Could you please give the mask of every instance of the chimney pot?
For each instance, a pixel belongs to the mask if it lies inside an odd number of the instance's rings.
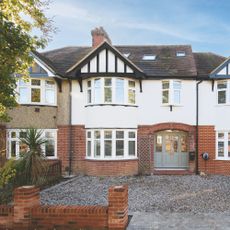
[[[111,44],[111,41],[107,33],[104,29],[103,27],[97,27],[91,31],[92,39],[92,47],[94,48],[98,46],[105,41],[106,41]]]

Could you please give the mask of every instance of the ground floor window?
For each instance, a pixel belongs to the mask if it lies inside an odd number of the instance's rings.
[[[136,158],[137,154],[137,149],[136,144],[137,146],[136,137],[136,130],[124,129],[126,130],[120,129],[89,129],[86,133],[86,157],[92,159],[125,159]]]
[[[22,138],[26,136],[26,129],[21,130],[17,129],[11,129],[7,130],[7,157],[10,158],[14,157],[18,158],[21,154],[26,153],[28,150],[28,146],[27,146],[20,141],[20,138]],[[57,156],[57,130],[51,129],[46,129],[42,131],[42,136],[47,142],[43,145],[42,146],[42,150],[45,156],[50,159],[58,157]]]
[[[216,158],[222,160],[230,160],[230,131],[219,131],[221,132],[217,132],[216,139],[217,139],[216,148]]]

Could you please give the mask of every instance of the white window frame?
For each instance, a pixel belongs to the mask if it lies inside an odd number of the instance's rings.
[[[178,80],[162,80],[161,83],[161,103],[163,106],[167,106],[171,105],[176,106],[180,106],[182,105],[181,101],[182,103],[182,81]],[[177,104],[174,100],[174,91],[179,91],[180,93],[180,102],[178,103]],[[169,91],[168,102],[169,103],[163,103],[163,91],[167,91],[165,90]],[[174,89],[174,85],[172,84],[175,82],[179,82],[180,84],[180,89]],[[169,88],[167,89],[163,89],[163,84],[164,82],[168,82],[169,84]]]
[[[86,134],[86,159],[99,160],[120,160],[137,159],[137,130],[135,129],[87,129]],[[116,156],[116,140],[121,140],[116,138],[116,131],[123,131],[124,133],[124,155],[122,156]],[[104,136],[105,131],[112,131],[112,155],[111,157],[107,156],[105,156],[104,145],[106,139],[104,138],[105,134]],[[95,157],[94,154],[94,132],[96,131],[100,131],[100,156]],[[129,151],[128,147],[129,141],[135,141],[135,154],[133,155],[129,155]],[[91,152],[90,156],[88,156],[88,141],[91,141]],[[135,132],[135,138],[129,138],[129,132]],[[88,133],[90,132],[91,134],[91,138],[88,138]]]
[[[228,141],[228,135],[229,133],[230,135],[230,130],[228,131],[216,131],[216,160],[230,160],[230,157],[228,155],[228,142],[229,140],[230,142],[230,138]],[[218,156],[218,143],[219,141],[223,141],[224,143],[224,156],[220,157],[222,156]],[[220,133],[224,133],[224,138],[223,140],[218,138],[218,134]]]
[[[216,105],[221,106],[226,105],[230,105],[230,81],[226,79],[227,80],[220,80],[216,82],[216,88],[215,86],[216,90]],[[218,100],[218,92],[221,91],[226,91],[226,102],[224,103],[219,103]],[[218,83],[222,83],[225,82],[227,83],[227,88],[225,89],[218,89]]]
[[[23,81],[23,79],[19,79],[17,82],[17,93],[18,91],[17,101],[19,104],[23,104],[38,105],[45,105],[56,106],[57,104],[57,87],[56,83],[53,79],[47,78],[32,78],[32,77],[27,80],[25,80],[25,85],[21,86],[20,85],[20,80]],[[50,90],[52,89],[46,86],[46,81],[51,81],[55,84],[53,86],[55,87],[53,88],[54,94],[54,103],[50,103],[46,102],[46,90]],[[31,99],[31,94],[32,88],[35,88],[40,89],[40,102],[32,102]],[[20,88],[26,88],[29,90],[28,95],[28,101],[26,102],[20,102]],[[35,86],[31,84],[32,80],[40,80],[40,86]]]
[[[12,158],[10,154],[11,152],[11,141],[16,141],[16,159],[19,159],[19,141],[20,143],[19,137],[19,133],[22,132],[26,132],[26,129],[7,129],[6,135],[7,145],[7,159],[8,159]],[[43,132],[42,133],[41,137],[44,138],[45,138],[45,133],[48,132],[52,132],[54,135],[54,156],[46,156],[47,159],[57,159],[57,129],[42,129]],[[11,132],[16,132],[16,136],[15,138],[11,138]],[[41,148],[44,153],[45,150],[45,145],[42,145]]]
[[[108,105],[112,104],[121,105],[127,105],[136,106],[136,90],[137,84],[135,80],[133,79],[127,79],[119,77],[96,77],[94,78],[88,79],[86,82],[87,91],[86,98],[86,105],[94,105],[103,104]],[[123,93],[124,97],[122,104],[121,102],[117,102],[116,97],[116,80],[118,79],[123,80],[124,94]],[[112,87],[111,85],[112,93],[112,101],[110,102],[105,102],[104,93],[104,89],[106,88],[105,83],[105,79],[111,79],[112,81]],[[100,79],[100,98],[99,102],[95,102],[95,81],[96,79]],[[130,89],[134,90],[135,96],[135,103],[130,103],[128,94]],[[135,87],[129,87],[129,81],[131,81],[135,83]],[[88,93],[89,90],[91,90],[91,103],[89,102]],[[91,82],[91,87],[88,87],[88,82]]]

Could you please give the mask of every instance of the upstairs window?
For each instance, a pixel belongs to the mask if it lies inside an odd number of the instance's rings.
[[[217,103],[220,104],[226,104],[227,102],[227,98],[228,86],[228,82],[226,81],[221,81],[217,82]]]
[[[18,98],[18,102],[21,104],[38,104],[51,105],[55,105],[56,103],[56,85],[54,81],[52,80],[29,78],[31,79],[27,80],[20,79],[18,83],[18,91],[19,95]]]
[[[30,68],[29,70],[31,74],[47,74],[45,70],[35,62],[34,62]]]
[[[107,78],[97,78],[90,80],[87,81],[87,103],[90,104],[130,104],[134,105],[136,102],[136,86],[135,81],[121,78],[111,78],[105,77]]]
[[[186,55],[185,51],[177,51],[176,54],[177,57],[182,57],[186,56]]]
[[[166,81],[162,81],[162,104],[169,105],[177,105],[181,104],[181,81],[175,80],[164,80]]]

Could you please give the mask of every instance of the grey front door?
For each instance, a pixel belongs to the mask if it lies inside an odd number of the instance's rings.
[[[178,131],[173,131],[167,130],[169,131],[160,132],[155,135],[155,141],[154,162],[154,168],[157,169],[184,169],[188,168],[188,148],[187,133]]]

